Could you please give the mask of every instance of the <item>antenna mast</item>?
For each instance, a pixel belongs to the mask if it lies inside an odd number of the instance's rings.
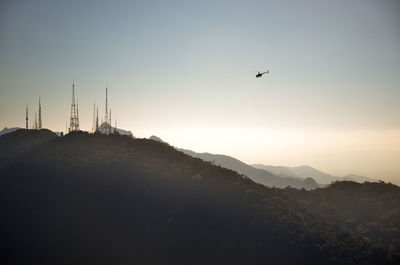
[[[42,129],[42,125],[41,112],[41,105],[40,96],[39,99],[39,116],[38,125],[38,129]]]
[[[35,118],[34,125],[34,129],[37,130],[38,128],[37,118],[37,114],[35,111]]]
[[[76,108],[76,118],[77,130],[79,130],[79,116],[78,105],[78,101],[77,99]]]
[[[96,131],[97,131],[99,127],[99,123],[98,110],[98,106],[97,108],[96,119],[96,123],[95,127]]]
[[[72,88],[72,95],[71,110],[70,123],[69,132],[74,131],[78,131],[79,129],[79,122],[78,111],[78,107],[75,103],[75,94],[74,87],[74,83],[73,81]]]
[[[106,86],[106,94],[105,109],[105,122],[109,123],[107,122],[109,122],[108,117],[108,89]]]
[[[95,132],[96,118],[95,119],[96,115],[95,117],[96,111],[95,112],[96,108],[96,104],[94,102],[93,114],[92,129],[92,133],[93,133]]]
[[[109,134],[111,132],[109,127],[111,126],[110,123],[109,117],[108,114],[108,89],[106,85],[106,93],[105,110],[105,116],[104,123],[105,121],[104,129],[105,131],[104,132],[105,134]]]
[[[26,103],[26,127],[25,127],[27,131],[28,129],[28,103]]]

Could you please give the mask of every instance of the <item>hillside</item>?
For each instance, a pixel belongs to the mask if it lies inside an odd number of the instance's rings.
[[[21,133],[17,131],[6,140],[0,138],[2,158],[8,153],[19,153],[11,159],[7,156],[7,164],[0,160],[0,195],[2,216],[0,223],[3,249],[2,264],[394,264],[400,261],[397,253],[331,224],[289,198],[283,190],[266,188],[235,172],[186,155],[165,144],[150,140],[118,135],[91,135],[83,132],[71,133],[64,137],[50,137],[44,142],[40,133],[28,131]],[[41,142],[28,148],[13,143],[23,142],[26,137],[39,138]]]
[[[45,129],[39,130],[31,130],[19,129],[13,132],[5,134],[0,137],[0,166],[8,162],[12,161],[18,157],[23,155],[30,151],[34,146],[44,143],[57,137],[57,135],[49,130]]]
[[[347,231],[356,233],[398,252],[400,252],[400,187],[387,183],[374,183],[366,182],[362,184],[349,181],[344,182],[336,182],[325,188],[322,188],[308,192],[294,189],[287,189],[283,190],[291,199],[297,202],[311,212],[320,216],[332,223],[340,226]]]

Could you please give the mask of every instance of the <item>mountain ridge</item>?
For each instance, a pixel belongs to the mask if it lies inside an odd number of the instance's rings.
[[[347,180],[359,182],[369,181],[370,182],[377,182],[378,180],[355,174],[350,173],[342,177],[334,176],[325,173],[319,170],[306,165],[293,167],[283,166],[274,166],[262,164],[255,164],[249,165],[237,159],[232,158],[236,160],[238,165],[234,166],[232,164],[224,165],[220,165],[230,168],[234,170],[238,168],[239,165],[245,164],[252,167],[265,170],[273,174],[288,180],[288,184],[291,179],[302,179],[303,181],[310,178],[318,184],[323,186],[331,183],[334,181],[343,181]],[[229,156],[220,154],[202,153],[197,153],[191,150],[185,149],[181,149],[181,151],[185,151],[196,157],[201,156],[206,157],[206,161],[213,162],[212,156],[224,156],[228,158]],[[304,185],[295,180],[294,187],[310,189],[317,187],[309,180]],[[19,130],[24,130],[18,127],[10,128],[5,127],[0,133],[0,136]],[[102,123],[99,128],[99,132],[104,133],[107,126],[111,132],[115,129],[107,123]],[[127,135],[135,137],[130,130],[129,131],[117,128],[118,133],[122,135]],[[168,144],[158,137],[152,134],[148,139]],[[242,174],[249,174],[252,178],[253,174],[249,173],[250,170],[245,170]],[[289,185],[278,184],[278,187],[284,188]],[[61,136],[61,132],[54,132],[57,136]],[[274,184],[265,183],[268,186],[274,186]],[[259,176],[253,178],[258,181]],[[256,176],[261,174],[259,171]]]
[[[4,247],[3,264],[15,263],[20,264],[89,264],[131,263],[148,264],[266,264],[394,264],[398,260],[392,251],[331,225],[291,200],[279,189],[266,188],[235,172],[187,155],[166,144],[146,139],[134,139],[128,136],[93,134],[74,132],[62,137],[56,137],[49,131],[11,133],[7,138],[8,145],[4,145],[4,137],[0,137],[0,153],[13,152],[20,147],[14,144],[32,133],[34,137],[41,137],[41,133],[53,137],[35,145],[6,165],[0,162],[0,200],[6,203],[0,205],[3,216],[0,220],[0,227],[3,232]]]

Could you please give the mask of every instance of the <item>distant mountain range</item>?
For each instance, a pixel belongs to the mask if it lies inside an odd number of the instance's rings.
[[[253,167],[266,170],[275,174],[280,175],[295,177],[302,178],[310,177],[314,179],[318,183],[324,185],[330,184],[331,182],[336,181],[351,180],[349,181],[364,182],[366,181],[371,182],[376,182],[379,180],[369,178],[367,177],[354,174],[349,174],[343,177],[333,176],[306,165],[294,167],[280,166],[275,166],[260,164],[254,164]]]
[[[343,177],[333,176],[308,166],[286,167],[288,166],[274,166],[259,164],[249,165],[239,160],[229,156],[216,154],[204,153],[198,153],[191,150],[176,148],[176,149],[194,157],[199,158],[205,161],[211,162],[221,166],[238,172],[238,173],[246,175],[254,181],[270,187],[284,188],[288,186],[297,188],[314,189],[320,186],[325,186],[335,181],[342,181],[346,180],[359,182],[361,183],[366,181],[371,182],[377,182],[378,180],[373,179],[363,176],[352,174],[347,175]],[[165,143],[163,140],[158,137],[153,135],[149,139]]]
[[[318,188],[318,185],[313,178],[306,178],[305,179],[286,175],[277,175],[263,169],[259,169],[251,166],[239,160],[229,156],[206,153],[197,153],[193,151],[178,148],[176,149],[186,154],[212,163],[235,171],[248,177],[254,181],[269,187],[273,187],[284,188],[289,186],[300,189],[303,188],[309,190]]]
[[[263,169],[259,169],[251,166],[239,160],[229,156],[206,153],[198,153],[191,150],[177,148],[175,149],[193,157],[198,158],[215,165],[221,166],[225,168],[233,170],[239,173],[244,175],[252,180],[256,182],[264,185],[270,187],[284,188],[288,186],[301,189],[302,188],[309,190],[318,188],[318,185],[313,178],[306,178],[294,177],[287,175],[277,175]],[[160,142],[168,144],[158,137],[153,135],[149,139]]]

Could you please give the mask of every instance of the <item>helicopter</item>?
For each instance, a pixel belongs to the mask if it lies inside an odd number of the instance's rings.
[[[261,78],[263,74],[269,74],[269,70],[268,70],[265,72],[259,73],[261,72],[257,71],[256,78]]]

